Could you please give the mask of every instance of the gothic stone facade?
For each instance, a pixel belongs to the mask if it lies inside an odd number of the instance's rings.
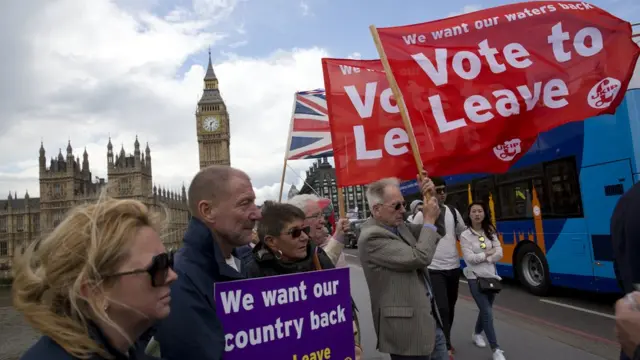
[[[50,232],[61,222],[67,212],[76,205],[96,200],[107,183],[104,178],[93,179],[89,164],[89,158],[86,148],[82,156],[82,161],[74,155],[70,141],[63,156],[61,148],[56,158],[51,158],[47,167],[44,145],[40,146],[39,167],[40,198],[31,198],[27,192],[21,200],[17,193],[8,195],[7,200],[0,200],[0,277],[7,277],[11,264],[11,259],[33,240]],[[118,154],[114,153],[111,139],[107,145],[107,157],[108,195],[117,198],[131,198],[141,201],[151,209],[167,213],[169,222],[162,238],[168,248],[177,248],[180,244],[189,220],[186,191],[183,185],[181,193],[153,186],[151,153],[148,143],[143,153],[136,137],[133,154],[126,154],[123,146]]]

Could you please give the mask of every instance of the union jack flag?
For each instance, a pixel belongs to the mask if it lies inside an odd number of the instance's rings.
[[[324,89],[316,89],[316,90],[297,92],[295,95],[295,102],[291,122],[289,137],[289,146],[287,156],[287,160],[323,158],[333,156],[331,137],[325,93]]]

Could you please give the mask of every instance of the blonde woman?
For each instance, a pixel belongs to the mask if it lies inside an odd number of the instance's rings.
[[[165,250],[159,235],[161,222],[145,205],[138,201],[103,198],[96,203],[74,208],[52,233],[38,243],[34,243],[16,263],[13,290],[14,307],[23,314],[29,323],[43,335],[23,356],[23,360],[49,359],[54,360],[79,359],[147,359],[140,349],[135,348],[136,340],[158,320],[166,317],[170,310],[170,285],[178,276],[172,271],[173,256]]]

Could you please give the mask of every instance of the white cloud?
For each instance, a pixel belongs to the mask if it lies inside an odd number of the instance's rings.
[[[211,44],[216,51],[216,44],[228,33],[214,31],[216,23],[230,16],[237,2],[229,0],[193,0],[193,7],[176,8],[159,17],[145,10],[144,5],[154,2],[141,0],[126,8],[118,6],[127,2],[64,0],[54,2],[33,0],[28,2],[9,2],[9,8],[0,13],[0,47],[6,50],[1,55],[0,82],[0,197],[16,190],[21,197],[27,188],[31,196],[39,196],[37,159],[40,140],[43,139],[48,159],[56,155],[60,147],[64,153],[69,138],[76,156],[81,156],[86,145],[94,175],[106,178],[106,145],[110,134],[115,148],[119,150],[122,143],[127,152],[132,152],[136,133],[142,144],[150,142],[155,182],[174,189],[188,183],[198,168],[198,159],[194,112],[202,87],[206,57],[196,59],[203,64],[182,68],[186,60],[196,54],[201,54]],[[322,48],[276,50],[266,58],[249,58],[228,54],[225,60],[214,65],[220,81],[221,92],[229,108],[232,129],[231,148],[233,166],[243,169],[252,177],[259,200],[277,198],[294,91],[322,87],[321,57],[329,55]],[[292,183],[301,184],[300,177],[311,161],[292,161],[286,173],[285,195]],[[228,31],[236,32],[237,24]]]
[[[469,5],[464,5],[461,11],[448,13],[447,17],[449,17],[456,16],[473,12],[480,10],[483,8],[481,5],[475,4],[467,4]]]
[[[237,48],[242,47],[248,44],[248,41],[246,40],[243,40],[239,41],[229,44],[228,47],[233,49]]]
[[[194,10],[197,16],[201,18],[206,19],[218,20],[223,19],[229,16],[233,11],[239,2],[246,0],[192,0]]]
[[[237,26],[236,25],[235,31],[239,34],[243,35],[246,34],[245,24],[243,23],[242,23]]]
[[[302,0],[299,5],[302,11],[302,15],[304,16],[308,16],[311,15],[310,7],[308,3],[306,1]]]

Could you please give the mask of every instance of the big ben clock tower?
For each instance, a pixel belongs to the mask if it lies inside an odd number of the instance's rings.
[[[218,86],[218,80],[213,70],[211,58],[211,54],[209,51],[209,60],[207,70],[204,79],[204,90],[201,98],[198,103],[196,114],[197,137],[199,146],[199,161],[201,169],[210,165],[230,165],[230,135],[229,116],[224,102],[220,94]]]

